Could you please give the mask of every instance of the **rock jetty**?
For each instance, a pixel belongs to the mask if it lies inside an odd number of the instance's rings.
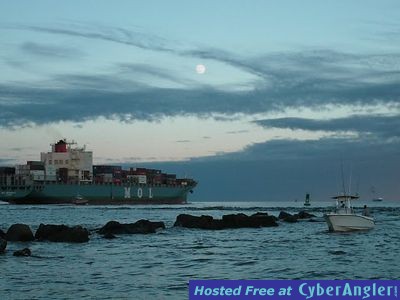
[[[276,222],[277,218],[266,213],[257,213],[250,216],[240,213],[236,214],[225,215],[220,219],[215,219],[211,216],[201,215],[203,216],[194,216],[187,214],[182,214],[178,215],[174,224],[175,227],[198,228],[202,229],[217,230],[233,228],[251,228],[268,227],[279,226]]]

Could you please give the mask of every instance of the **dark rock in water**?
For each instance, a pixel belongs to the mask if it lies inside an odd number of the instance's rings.
[[[267,217],[271,218],[276,221],[280,220],[275,216],[267,214],[269,213],[264,213],[258,212],[254,214],[249,217]]]
[[[99,228],[98,233],[102,234],[115,233],[123,233],[124,225],[116,221],[108,221],[100,230]]]
[[[253,224],[256,226],[252,226],[248,216],[247,215],[242,213],[237,213],[239,214],[235,214],[223,215],[222,220],[223,226],[226,228],[232,228],[249,227],[260,227]]]
[[[292,215],[291,214],[284,211],[281,211],[278,218],[286,222],[293,223],[297,222],[300,219],[308,219],[314,217],[315,217],[315,215],[308,213],[304,211],[300,211],[299,213]]]
[[[103,236],[103,238],[108,239],[114,239],[117,237],[115,235],[109,232],[105,233]]]
[[[255,228],[262,227],[279,226],[276,222],[276,218],[267,214],[262,213],[258,213],[251,216],[248,216],[242,213],[237,214],[223,215],[222,220],[216,219],[210,216],[195,216],[184,214],[178,215],[174,226],[178,226],[182,227],[191,228],[210,229],[215,230],[233,228]]]
[[[281,211],[278,217],[279,219],[289,223],[293,223],[297,222],[298,217],[296,216],[298,215],[293,215],[284,211]]]
[[[116,221],[110,221],[104,226],[99,230],[99,233],[104,235],[109,234],[140,234],[155,233],[158,228],[165,229],[165,224],[162,222],[150,222],[152,221],[142,219],[134,223],[123,224]]]
[[[287,219],[285,218],[290,217],[292,216],[291,214],[284,211],[281,211],[278,217],[280,219]]]
[[[28,248],[23,248],[25,249],[15,251],[13,254],[15,256],[31,256],[31,250]]]
[[[250,216],[253,217],[258,217],[259,216],[260,217],[265,216],[269,216],[268,213],[258,212]]]
[[[30,227],[24,224],[13,224],[8,230],[6,234],[6,239],[9,241],[33,241],[34,237]]]
[[[7,246],[7,241],[1,238],[0,239],[0,253],[4,253]]]
[[[35,234],[35,238],[41,241],[47,240],[53,242],[62,242],[81,243],[89,241],[89,233],[87,229],[80,226],[75,226],[71,227],[64,225],[53,225],[51,224],[47,225],[41,224]]]
[[[285,222],[292,223],[298,222],[297,221],[298,219],[296,215],[290,215],[292,216],[288,216],[282,220]]]
[[[223,229],[222,222],[221,220],[214,220],[212,216],[208,216],[204,215],[200,216],[194,216],[186,214],[181,214],[179,215],[178,215],[174,224],[174,226],[184,227],[189,228],[212,229],[216,230],[217,229]]]
[[[301,211],[297,214],[296,215],[298,219],[308,219],[313,217],[317,217],[316,216],[305,211]]]
[[[0,229],[0,238],[5,239],[6,239],[6,233],[4,231]]]
[[[253,228],[262,227],[279,226],[276,222],[275,217],[264,214],[259,213],[251,216],[246,216],[248,215],[242,214],[224,215],[222,219],[224,228],[241,228],[248,227]]]

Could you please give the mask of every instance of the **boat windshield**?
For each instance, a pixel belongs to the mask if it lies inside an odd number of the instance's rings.
[[[346,214],[350,214],[354,213],[354,211],[351,204],[351,197],[354,197],[359,198],[355,196],[348,196],[350,197],[344,196],[338,196],[332,198],[336,199],[336,208],[335,212],[338,213]]]

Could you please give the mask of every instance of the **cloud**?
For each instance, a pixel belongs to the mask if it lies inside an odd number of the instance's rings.
[[[313,199],[319,201],[328,199],[341,191],[341,166],[343,162],[346,185],[352,172],[353,177],[351,191],[358,192],[364,201],[369,199],[371,185],[377,187],[385,198],[396,200],[400,191],[398,187],[398,171],[400,167],[400,141],[382,143],[375,140],[360,140],[333,138],[327,138],[315,141],[279,140],[256,144],[236,153],[223,154],[213,157],[192,159],[191,161],[181,162],[152,163],[146,165],[175,173],[181,176],[185,174],[196,179],[199,183],[190,199],[201,201],[291,201],[295,199],[302,199],[306,193],[311,193]]]
[[[287,128],[295,130],[298,129],[314,131],[320,130],[323,131],[354,131],[363,134],[373,134],[373,135],[385,138],[392,138],[390,137],[400,138],[400,115],[390,116],[373,115],[367,116],[356,116],[358,115],[345,118],[330,119],[326,120],[321,120],[298,118],[284,118],[261,120],[256,121],[256,123],[264,127]]]
[[[252,104],[255,99],[250,95],[245,95],[215,91],[150,88],[140,88],[136,90],[123,92],[124,85],[135,86],[131,83],[102,77],[79,77],[67,77],[60,85],[71,85],[70,87],[50,88],[38,88],[4,85],[0,85],[0,121],[2,126],[8,126],[33,122],[40,124],[62,121],[82,121],[103,116],[107,118],[117,118],[123,120],[135,119],[146,120],[157,120],[165,116],[173,116],[189,114],[206,117],[214,113],[230,115],[242,111],[254,113],[263,109],[256,103]],[[85,88],[73,87],[74,83],[79,84]],[[104,86],[115,90],[101,90]],[[247,108],[243,109],[243,101],[247,102]],[[95,89],[96,82],[101,85]]]
[[[400,53],[372,54],[355,54],[323,49],[317,49],[305,51],[270,53],[256,57],[243,57],[223,49],[207,47],[200,47],[189,45],[184,45],[175,41],[170,41],[153,34],[116,27],[94,26],[73,23],[64,25],[57,25],[52,27],[21,25],[7,27],[11,29],[28,30],[38,32],[59,35],[65,35],[111,42],[135,47],[141,49],[168,53],[184,57],[192,57],[216,61],[227,64],[257,76],[262,80],[270,81],[276,85],[281,82],[287,85],[293,84],[295,86],[306,77],[323,79],[326,74],[332,79],[332,75],[336,75],[338,79],[352,79],[358,82],[358,75],[368,75],[371,67],[384,63],[386,67],[391,67],[399,74],[398,64],[393,65],[400,57]]]
[[[20,47],[23,52],[33,55],[38,56],[49,58],[73,58],[75,59],[83,56],[83,52],[80,50],[74,48],[47,44],[43,44],[32,42],[25,42]]]
[[[100,40],[110,42],[131,46],[141,49],[162,52],[170,53],[182,56],[186,56],[216,60],[247,69],[247,65],[243,63],[228,52],[217,48],[198,49],[194,48],[188,50],[175,41],[172,42],[153,34],[140,32],[117,27],[94,26],[90,26],[82,24],[72,24],[53,26],[53,27],[25,25],[13,26],[8,27],[12,29],[26,30],[57,35],[65,35],[88,39]],[[256,73],[253,67],[248,70]]]
[[[110,76],[89,76],[78,75],[74,76],[57,76],[52,84],[53,88],[39,87],[35,88],[21,85],[0,84],[0,126],[12,126],[18,124],[28,124],[32,122],[40,124],[62,121],[74,121],[78,122],[101,117],[114,118],[126,121],[135,119],[151,121],[170,116],[185,115],[195,115],[199,117],[207,117],[214,116],[223,118],[240,114],[258,114],[291,108],[300,109],[304,107],[319,109],[329,105],[338,106],[349,104],[372,105],[387,104],[392,105],[396,111],[399,107],[397,96],[398,87],[389,88],[386,84],[378,89],[383,91],[379,96],[362,89],[350,91],[328,99],[320,97],[314,98],[312,91],[303,95],[299,92],[298,98],[288,99],[284,91],[270,99],[270,92],[266,89],[247,92],[234,92],[220,91],[213,89],[174,89],[147,87],[129,80],[117,78]]]
[[[139,77],[146,77],[144,78],[151,77],[166,80],[186,86],[194,85],[195,83],[194,81],[186,79],[181,76],[173,74],[170,70],[161,68],[158,66],[152,66],[148,64],[141,64],[126,63],[117,65],[117,73],[124,76],[129,75]]]
[[[334,138],[323,138],[318,140],[309,140],[305,141],[291,140],[275,140],[252,145],[240,152],[225,155],[223,159],[254,160],[266,160],[270,161],[279,160],[285,160],[289,161],[293,160],[312,161],[326,160],[340,162],[341,160],[354,161],[377,159],[390,159],[400,160],[400,140],[386,141],[370,139]]]
[[[191,47],[184,48],[154,35],[119,28],[95,27],[71,24],[52,28],[41,26],[20,26],[14,28],[52,34],[73,36],[90,39],[102,40],[159,52],[168,52],[178,56],[209,59],[226,64],[257,76],[252,89],[247,91],[221,90],[216,87],[199,85],[177,73],[174,74],[157,66],[142,64],[118,63],[106,74],[63,74],[49,75],[49,80],[36,83],[0,83],[0,126],[12,126],[16,124],[28,124],[32,122],[40,124],[61,121],[82,121],[99,117],[116,118],[126,122],[134,119],[155,120],[165,117],[180,115],[195,115],[200,117],[231,118],[238,114],[254,114],[284,111],[289,108],[294,109],[308,108],[316,110],[347,105],[363,106],[368,105],[390,105],[398,112],[400,105],[400,75],[399,66],[400,54],[395,53],[381,54],[356,54],[320,49],[314,50],[271,53],[255,57],[242,57],[223,49]],[[28,42],[23,45],[26,50],[39,55],[56,52],[60,49]],[[168,81],[175,84],[173,88],[163,88],[147,84],[149,77]],[[74,54],[67,51],[61,55]]]
[[[95,93],[102,93],[110,95],[115,93],[116,94],[122,93],[133,90],[146,89],[147,87],[146,83],[131,80],[127,76],[111,74],[92,75],[74,74],[63,74],[59,75],[54,75],[51,81],[42,83],[39,87],[35,89],[38,93],[43,93],[44,98],[46,93],[56,94],[63,98],[64,97],[68,98],[74,95],[87,92],[91,90]],[[52,89],[47,88],[47,86],[57,87]]]
[[[81,38],[107,41],[135,47],[146,50],[150,50],[168,52],[174,52],[175,50],[167,46],[168,42],[164,39],[158,36],[131,30],[128,30],[124,28],[113,27],[95,26],[97,27],[87,25],[70,23],[70,24],[52,27],[23,25],[8,27],[13,29],[26,30],[51,34],[72,36]]]
[[[12,148],[7,149],[14,152],[19,152],[24,150],[28,148],[14,147]]]
[[[11,165],[14,161],[13,159],[8,159],[0,158],[0,167],[3,166],[7,166]]]
[[[188,140],[178,140],[174,142],[178,143],[189,143],[192,141]]]
[[[250,132],[247,130],[237,130],[235,131],[231,131],[225,132],[228,134],[238,134]]]

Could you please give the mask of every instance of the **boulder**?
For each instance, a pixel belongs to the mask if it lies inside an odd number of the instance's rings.
[[[15,256],[31,256],[31,250],[28,248],[23,248],[25,249],[15,251],[13,254]]]
[[[223,215],[222,220],[222,221],[224,228],[233,228],[248,227],[252,227],[250,223],[249,218],[246,214],[240,213],[236,214]]]
[[[254,228],[263,227],[278,226],[273,216],[269,216],[266,214],[258,213],[251,216],[246,215],[241,213],[238,214],[224,215],[222,219],[224,228],[247,228],[245,227]]]
[[[117,237],[115,235],[109,232],[108,232],[104,234],[103,237],[105,239],[114,239]]]
[[[6,235],[6,239],[9,241],[33,241],[34,237],[32,232],[29,226],[24,224],[14,224],[10,226],[10,227],[7,231]]]
[[[152,221],[142,219],[134,223],[123,224],[116,221],[110,221],[99,230],[99,233],[104,235],[109,234],[142,234],[155,233],[157,229],[161,228],[165,230],[165,224],[162,222],[150,222]]]
[[[1,238],[0,239],[0,253],[4,253],[7,246],[7,241]]]
[[[278,218],[286,222],[293,223],[297,222],[300,219],[308,219],[314,217],[316,216],[305,211],[300,211],[299,213],[292,215],[291,214],[284,211],[281,211]]]
[[[279,226],[276,222],[276,218],[267,214],[263,213],[258,213],[251,216],[248,216],[242,213],[237,214],[224,215],[221,219],[215,219],[210,216],[206,216],[202,215],[201,217],[184,214],[178,215],[174,226],[178,226],[182,227],[191,228],[210,229],[215,230],[233,228],[255,228],[262,227]]]
[[[250,216],[254,217],[258,217],[269,216],[268,213],[258,212]]]
[[[275,216],[271,215],[271,217],[268,213],[264,213],[258,212],[250,216],[253,217],[267,217],[272,219],[276,221],[280,220]]]
[[[181,214],[179,215],[178,215],[174,224],[174,226],[184,227],[189,228],[212,229],[216,230],[217,229],[221,229],[225,228],[222,225],[222,220],[216,220],[211,216],[201,215],[203,216],[194,216],[186,214]]]
[[[285,218],[290,217],[292,216],[291,214],[284,211],[281,211],[278,217],[280,219],[287,219]]]
[[[293,223],[297,222],[298,217],[296,216],[298,215],[293,215],[284,211],[281,211],[278,217],[279,219],[289,223]]]
[[[297,214],[296,215],[298,219],[308,219],[313,217],[317,217],[316,216],[305,211],[301,211]]]
[[[55,225],[49,224],[47,225],[41,224],[35,234],[35,238],[40,241],[63,242],[78,243],[89,242],[89,233],[87,229],[80,226],[75,226],[71,227],[64,225]]]
[[[290,215],[283,219],[284,222],[293,223],[297,222],[298,220],[297,216],[295,215]]]

